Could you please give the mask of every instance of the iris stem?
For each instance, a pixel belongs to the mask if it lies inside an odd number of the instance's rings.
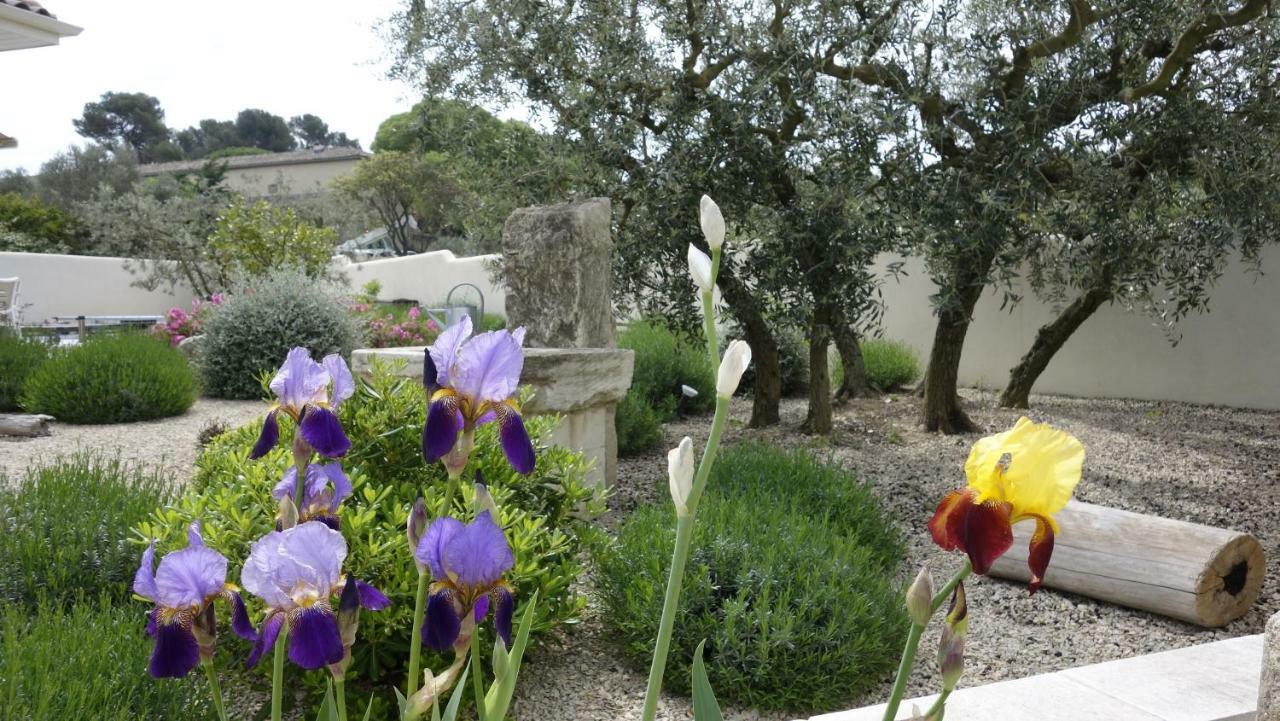
[[[883,718],[884,721],[894,721],[911,672],[920,639],[925,626],[912,623],[903,653]],[[932,599],[930,614],[930,619],[953,592],[957,585],[970,575],[972,568],[971,563],[967,557],[961,567]]]
[[[217,714],[220,721],[227,721],[228,719],[220,686],[216,674],[212,660],[206,660],[200,664],[204,667],[209,683],[213,702]]]
[[[941,721],[944,710],[945,703],[952,691],[951,689],[944,689],[925,715],[925,718],[931,721]]]
[[[477,626],[473,632],[470,641],[472,661],[471,663],[473,671],[472,676],[476,705],[476,711],[479,721],[486,721],[485,704],[485,696],[483,686],[483,670],[480,662],[479,629]]]
[[[282,713],[283,680],[288,631],[288,621],[283,621],[281,626],[274,650],[274,658],[272,688],[271,715],[272,721],[281,721]]]
[[[334,683],[335,687],[337,711],[339,721],[347,721],[347,706],[345,698],[345,675],[335,678]]]
[[[410,697],[418,689],[418,684],[421,648],[421,634],[424,618],[424,609],[428,586],[428,574],[423,570],[419,568],[418,579],[418,584],[415,597],[415,603],[410,650],[408,677],[406,687],[406,698]]]
[[[675,545],[664,599],[662,615],[655,644],[641,721],[654,721],[673,630],[673,626],[682,586],[683,576],[690,549],[697,508],[715,459],[724,425],[728,415],[729,399],[717,397],[714,417],[706,447],[696,473],[687,504],[688,514],[677,518]],[[704,328],[707,339],[708,353],[713,369],[718,367],[719,356],[711,291],[702,294],[704,314]],[[713,283],[719,266],[720,251],[713,252]]]

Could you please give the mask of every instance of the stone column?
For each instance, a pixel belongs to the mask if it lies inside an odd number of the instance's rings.
[[[526,344],[531,347],[560,348],[615,348],[615,325],[611,302],[611,206],[608,198],[594,198],[577,202],[520,209],[513,212],[506,221],[503,233],[504,274],[507,317],[511,325],[526,327]]]
[[[1266,623],[1263,647],[1262,671],[1260,679],[1258,707],[1256,721],[1280,721],[1280,613],[1275,613]]]

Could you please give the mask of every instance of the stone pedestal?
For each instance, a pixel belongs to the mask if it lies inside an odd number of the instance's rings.
[[[592,464],[587,480],[597,484],[612,484],[616,478],[617,451],[614,424],[615,408],[630,386],[633,367],[633,351],[607,348],[526,348],[521,384],[533,389],[533,397],[521,410],[526,415],[557,414],[561,419],[549,442],[583,453]],[[351,356],[354,373],[366,375],[374,358],[390,363],[400,375],[421,380],[423,368],[423,347],[355,350]]]
[[[1265,628],[1262,664],[1256,721],[1280,721],[1280,612],[1270,617]]]
[[[509,327],[526,327],[526,344],[531,347],[610,348],[615,347],[615,323],[612,312],[611,284],[611,206],[608,198],[596,198],[578,202],[518,209],[508,217],[503,230],[504,281],[507,290],[505,303]]]

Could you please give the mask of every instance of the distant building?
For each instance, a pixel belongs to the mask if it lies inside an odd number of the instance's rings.
[[[327,191],[332,180],[351,173],[358,163],[369,154],[357,148],[345,147],[332,147],[256,155],[236,156],[213,161],[199,160],[146,164],[140,165],[138,169],[141,176],[150,177],[166,174],[197,172],[208,162],[226,163],[224,187],[251,197],[274,195],[305,196],[314,195]]]
[[[78,36],[82,28],[57,20],[49,11],[33,0],[0,0],[0,52],[6,51],[57,45],[62,37]],[[0,132],[0,148],[17,147],[17,140]]]

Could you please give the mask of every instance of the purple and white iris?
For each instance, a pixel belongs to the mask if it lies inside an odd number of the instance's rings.
[[[492,601],[496,629],[505,644],[510,648],[514,602],[511,586],[501,577],[514,566],[514,557],[501,529],[494,521],[489,510],[480,513],[472,523],[466,525],[450,517],[442,517],[433,522],[419,541],[414,554],[418,563],[429,568],[433,576],[422,629],[422,642],[438,652],[467,645],[475,624],[485,619]]]
[[[290,350],[285,361],[268,386],[278,399],[268,412],[260,436],[249,457],[255,460],[264,456],[278,444],[279,430],[276,414],[285,411],[298,425],[298,432],[306,443],[319,454],[330,458],[343,456],[350,448],[351,443],[345,434],[335,411],[340,403],[353,395],[355,388],[354,380],[344,360],[337,354],[328,355],[319,363],[311,359],[309,352],[306,348],[297,347]]]
[[[535,467],[535,458],[532,444],[513,397],[518,386],[523,364],[522,344],[525,332],[522,327],[512,332],[504,330],[483,333],[472,337],[472,321],[466,316],[462,321],[446,329],[425,352],[423,381],[430,401],[422,441],[423,455],[429,463],[442,459],[451,474],[458,474],[465,466],[473,441],[473,428],[492,421],[499,422],[501,443],[506,457],[517,472],[528,475]]]
[[[254,543],[241,574],[243,588],[263,600],[267,608],[267,614],[248,662],[251,667],[274,647],[283,624],[288,623],[288,657],[303,669],[316,669],[343,661],[346,654],[337,616],[331,602],[332,597],[343,592],[346,583],[353,583],[358,593],[359,606],[371,610],[381,610],[389,605],[388,599],[373,586],[342,576],[341,568],[347,553],[347,545],[341,533],[318,521],[310,521],[282,531],[271,532]]]
[[[337,462],[329,464],[309,464],[306,469],[306,480],[304,485],[302,507],[298,509],[298,523],[314,520],[322,522],[336,530],[340,530],[340,522],[337,513],[341,502],[353,492],[351,482]],[[298,469],[291,466],[285,473],[283,479],[273,488],[272,497],[278,500],[295,498]]]
[[[225,582],[228,559],[204,545],[198,521],[188,528],[188,547],[165,555],[156,569],[154,540],[145,550],[133,583],[134,592],[156,604],[148,617],[147,632],[156,639],[148,670],[153,677],[183,677],[199,663],[211,660],[217,635],[213,601],[221,599],[231,604],[233,631],[246,640],[255,641],[257,637],[237,588]]]

